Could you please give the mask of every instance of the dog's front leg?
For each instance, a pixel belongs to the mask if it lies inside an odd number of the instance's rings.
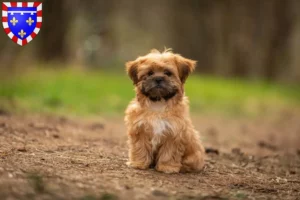
[[[180,171],[183,172],[198,172],[202,170],[204,166],[204,157],[205,155],[204,148],[201,143],[196,131],[194,130],[190,130],[190,132],[187,132],[186,135],[191,135],[190,139],[187,146],[186,145],[186,150],[184,155],[182,159],[182,167]]]
[[[161,172],[168,173],[178,173],[180,170],[182,165],[181,163],[182,157],[184,153],[184,146],[175,138],[167,138],[159,149],[157,157],[156,170]]]
[[[145,169],[149,168],[149,167],[152,162],[151,145],[149,137],[146,133],[133,131],[129,131],[128,135],[129,137],[128,144],[129,142],[129,161],[127,164],[128,166],[139,169]]]

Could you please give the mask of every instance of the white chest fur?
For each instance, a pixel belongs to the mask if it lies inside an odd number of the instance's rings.
[[[164,119],[154,119],[151,124],[153,132],[153,136],[151,140],[152,147],[152,151],[154,152],[156,151],[158,146],[159,146],[161,142],[161,138],[163,137],[165,132],[169,130],[171,127],[171,126],[168,120]]]
[[[163,134],[166,130],[167,132],[167,129],[171,128],[169,121],[165,119],[155,119],[150,122],[150,124],[151,124],[154,135],[158,135]]]
[[[160,101],[158,102],[150,102],[149,108],[154,112],[156,113],[157,117],[152,117],[152,119],[147,122],[149,122],[155,136],[156,135],[163,134],[169,127],[170,129],[170,124],[168,120],[160,117],[160,114],[165,111],[166,107],[166,103],[164,101]]]
[[[149,108],[149,112],[145,113],[138,117],[137,121],[136,121],[138,126],[141,127],[139,126],[149,127],[152,131],[154,135],[157,135],[162,134],[169,128],[171,128],[169,120],[165,117],[163,117],[163,112],[165,112],[166,108],[166,102],[162,101],[157,101],[159,102],[148,102],[147,107]]]
[[[158,102],[151,102],[146,106],[149,108],[149,112],[145,113],[138,117],[136,123],[138,127],[143,127],[147,129],[153,133],[151,141],[152,145],[152,150],[154,151],[156,150],[158,145],[161,143],[162,139],[167,132],[173,131],[172,124],[170,120],[163,114],[166,110],[166,102],[160,101]]]
[[[169,120],[158,117],[156,118],[154,117],[150,119],[143,119],[139,120],[138,124],[139,128],[140,126],[149,127],[150,125],[151,131],[152,131],[154,135],[161,135],[166,131],[171,128],[171,126]]]

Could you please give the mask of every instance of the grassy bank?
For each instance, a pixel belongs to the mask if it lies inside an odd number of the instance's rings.
[[[119,73],[95,71],[87,71],[64,69],[66,70],[35,70],[17,75],[12,78],[0,81],[0,108],[14,112],[34,112],[83,115],[121,114],[130,100],[134,97],[133,85],[128,77],[123,73]],[[223,79],[196,75],[192,75],[188,80],[186,84],[186,94],[190,97],[191,105],[191,111],[194,113],[223,113],[232,115],[253,115],[276,112],[283,109],[290,108],[299,107],[300,103],[300,86],[285,86],[277,84],[231,79]]]

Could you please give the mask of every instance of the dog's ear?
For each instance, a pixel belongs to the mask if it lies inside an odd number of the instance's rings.
[[[196,66],[196,61],[189,59],[183,57],[179,55],[175,55],[175,60],[178,70],[180,79],[182,83],[186,83],[185,82],[190,73],[193,72]]]
[[[137,84],[138,80],[137,74],[138,72],[138,68],[137,70],[139,62],[140,61],[134,60],[136,61],[130,61],[126,63],[126,69],[127,73],[132,80],[134,84]]]

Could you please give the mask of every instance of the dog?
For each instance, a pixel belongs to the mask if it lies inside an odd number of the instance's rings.
[[[189,101],[184,92],[184,85],[186,80],[189,75],[196,67],[196,61],[182,57],[181,55],[172,53],[172,50],[168,49],[162,52],[153,48],[149,54],[139,57],[135,60],[126,63],[126,69],[127,73],[132,80],[135,88],[136,96],[130,103],[125,112],[125,122],[128,132],[129,158],[127,165],[133,168],[140,169],[146,169],[153,165],[157,171],[167,173],[192,172],[197,172],[203,169],[204,165],[204,149],[200,141],[198,133],[194,128],[189,115]]]

